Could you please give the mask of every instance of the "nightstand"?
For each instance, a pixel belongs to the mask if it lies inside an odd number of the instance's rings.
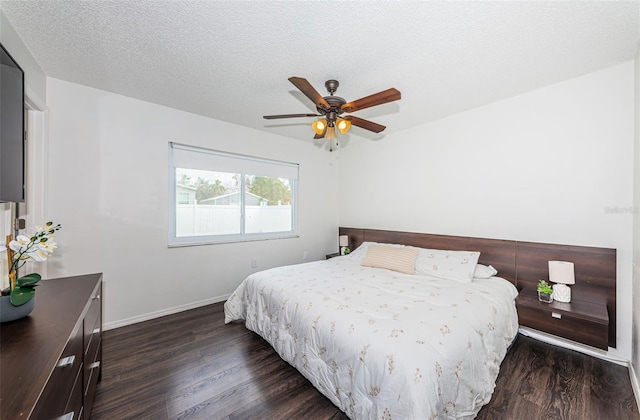
[[[326,257],[327,260],[332,258],[340,256],[340,253],[336,252],[336,253],[327,254]]]
[[[520,325],[528,327],[544,332],[598,348],[608,350],[608,336],[609,318],[604,297],[601,304],[576,300],[569,303],[556,302],[548,303],[539,302],[536,291],[522,290],[516,300],[516,304]]]

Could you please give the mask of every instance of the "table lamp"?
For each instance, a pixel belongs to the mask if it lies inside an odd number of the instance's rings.
[[[562,261],[548,261],[549,273],[549,282],[556,283],[553,287],[553,298],[555,301],[569,303],[571,300],[571,290],[568,284],[575,284],[574,263]]]
[[[341,255],[345,255],[345,249],[347,249],[349,244],[349,240],[348,235],[340,235],[339,238],[340,253]]]

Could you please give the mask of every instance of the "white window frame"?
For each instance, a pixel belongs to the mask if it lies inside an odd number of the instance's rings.
[[[239,242],[297,237],[298,184],[299,164],[268,159],[252,156],[232,153],[172,142],[169,142],[168,148],[169,174],[169,222],[168,243],[169,247]],[[179,168],[198,169],[219,172],[229,172],[241,174],[241,218],[239,234],[187,236],[181,237],[176,236],[176,163],[180,164]],[[252,175],[287,178],[291,180],[292,229],[288,231],[259,233],[245,233],[245,207],[244,203],[245,181],[246,175]],[[192,164],[188,166],[184,164],[193,158]],[[287,176],[279,176],[280,172]]]

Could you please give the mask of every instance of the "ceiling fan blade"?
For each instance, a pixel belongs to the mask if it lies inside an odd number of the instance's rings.
[[[292,114],[272,115],[267,115],[262,117],[265,119],[275,119],[286,118],[307,117],[313,117],[322,116],[319,114],[314,114],[308,113],[306,114]]]
[[[353,112],[370,107],[394,101],[401,99],[401,92],[394,88],[391,88],[384,91],[379,92],[357,100],[342,105],[341,110],[344,112]]]
[[[350,115],[342,117],[343,119],[348,120],[354,125],[373,132],[377,133],[382,132],[387,127],[368,120],[353,116]]]
[[[311,99],[318,108],[323,108],[329,110],[330,106],[327,102],[322,96],[306,79],[299,77],[290,77],[288,80],[293,84],[304,94],[310,99]]]

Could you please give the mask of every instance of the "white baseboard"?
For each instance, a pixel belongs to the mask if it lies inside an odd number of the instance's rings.
[[[628,365],[630,379],[634,394],[639,411],[640,411],[640,388],[633,364],[630,361]]]
[[[554,345],[576,351],[611,362],[628,367],[631,361],[613,356],[606,351],[597,349],[596,348],[584,345],[542,332],[525,327],[519,327],[519,332],[524,335]]]
[[[215,297],[187,304],[166,309],[142,315],[104,324],[103,326],[103,330],[109,330],[157,318],[208,305],[225,301],[227,300],[230,294]]]

